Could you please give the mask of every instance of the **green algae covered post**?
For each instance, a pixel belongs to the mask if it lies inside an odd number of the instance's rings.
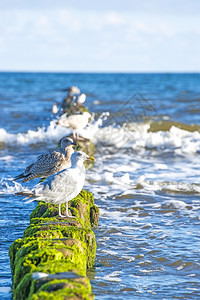
[[[9,251],[12,275],[13,277],[13,300],[19,300],[30,299],[37,300],[56,299],[60,300],[65,299],[93,299],[94,297],[91,291],[91,286],[89,280],[86,275],[87,268],[94,265],[96,250],[96,244],[94,232],[90,228],[98,225],[99,209],[94,203],[93,195],[90,192],[82,190],[78,196],[69,202],[69,209],[76,218],[62,218],[58,217],[58,209],[56,205],[39,202],[37,206],[33,211],[30,217],[30,225],[26,228],[23,238],[16,240],[10,247]],[[64,211],[64,203],[62,207]]]

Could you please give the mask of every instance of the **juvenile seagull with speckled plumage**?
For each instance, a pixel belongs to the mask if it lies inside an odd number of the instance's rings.
[[[94,158],[81,151],[77,151],[72,154],[71,159],[71,168],[65,169],[50,176],[43,182],[36,185],[32,190],[28,191],[24,191],[16,193],[16,195],[22,195],[27,197],[23,200],[30,199],[26,203],[34,201],[42,201],[47,203],[58,204],[59,206],[59,217],[71,217],[68,212],[68,202],[74,198],[79,194],[83,187],[85,179],[85,172],[84,161],[87,160],[94,161]],[[66,202],[66,211],[65,215],[61,215],[61,204]]]
[[[15,180],[22,179],[22,183],[36,178],[45,178],[51,175],[64,169],[72,167],[71,166],[71,156],[74,151],[72,147],[74,145],[76,145],[71,138],[63,138],[61,141],[61,148],[59,148],[55,150],[50,150],[45,153],[38,156],[35,162],[26,167],[26,168],[22,174],[20,174],[13,179]]]

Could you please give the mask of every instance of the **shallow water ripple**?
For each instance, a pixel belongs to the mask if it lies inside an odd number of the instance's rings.
[[[199,211],[194,214],[190,215],[191,208],[189,207],[182,211],[180,207],[172,208],[170,206],[163,211],[165,200],[161,199],[161,205],[156,208],[155,202],[151,203],[152,197],[137,194],[134,198],[120,198],[120,207],[116,199],[107,199],[109,207],[99,199],[101,210],[101,217],[100,226],[96,231],[98,245],[96,267],[89,271],[89,275],[92,280],[93,285],[93,289],[97,299],[112,299],[121,298],[130,299],[133,297],[143,299],[166,299],[170,298],[179,299],[197,299],[199,295],[200,279],[199,247],[198,230],[200,223],[198,216]],[[196,226],[194,229],[194,220]]]

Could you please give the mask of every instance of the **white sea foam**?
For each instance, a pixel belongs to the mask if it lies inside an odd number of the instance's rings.
[[[62,138],[62,137],[70,134],[71,130],[68,129],[60,126],[57,126],[55,121],[51,121],[48,127],[47,128],[43,127],[42,128],[38,127],[37,130],[28,130],[28,132],[24,133],[20,133],[14,134],[8,133],[5,129],[1,128],[0,131],[0,143],[4,143],[10,145],[26,145],[35,144],[41,142],[51,143],[56,142]]]
[[[117,148],[127,148],[138,149],[147,148],[151,149],[153,148],[172,151],[178,154],[192,154],[200,151],[200,133],[197,131],[191,132],[172,126],[169,131],[161,131],[153,132],[149,131],[150,127],[150,123],[135,123],[125,124],[122,126],[110,125],[102,127],[109,115],[109,113],[104,113],[95,120],[94,115],[91,123],[84,129],[80,130],[79,134],[86,138],[91,139],[95,144],[102,143],[112,145]],[[57,120],[52,120],[48,127],[39,127],[35,130],[29,130],[25,133],[21,133],[13,134],[9,133],[3,128],[0,129],[0,143],[25,145],[34,144],[40,142],[47,142],[49,143],[57,141],[68,134],[72,133],[72,130],[58,125],[56,124]],[[164,168],[164,165],[159,167]]]
[[[181,192],[185,193],[186,192],[191,193],[189,192],[196,193],[200,194],[200,184],[194,183],[182,182],[178,182],[174,181],[172,182],[160,181],[146,180],[145,176],[143,175],[141,176],[140,176],[137,182],[137,186],[139,185],[143,187],[144,189],[149,190],[159,191],[166,190],[174,192]]]
[[[117,251],[109,250],[105,250],[107,249],[103,250],[100,252],[105,253],[111,255],[116,255],[119,253]]]
[[[156,169],[164,170],[168,169],[168,166],[165,164],[155,163],[155,165],[154,165]]]
[[[5,155],[7,156],[0,157],[1,162],[2,161],[9,162],[13,160],[13,156],[9,155]]]
[[[183,201],[179,200],[168,200],[164,202],[164,205],[178,209],[184,209],[189,205]]]
[[[103,277],[104,280],[114,282],[121,282],[121,279],[119,277],[121,273],[124,273],[121,271],[115,271]]]
[[[103,142],[103,143],[115,146],[117,148],[127,148],[125,147],[136,149],[148,148],[149,149],[155,148],[157,149],[173,151],[177,154],[192,154],[200,151],[200,134],[197,130],[193,132],[185,130],[172,126],[169,131],[161,131],[153,132],[149,131],[150,127],[150,123],[141,123],[139,124],[133,123],[119,127],[121,126],[110,125],[106,127],[102,128],[100,127],[103,121],[102,116],[97,122],[91,123],[89,127],[83,129],[83,135],[91,138],[94,143]],[[160,168],[165,168],[167,167],[161,164]]]
[[[200,184],[197,183],[184,181],[187,179],[187,173],[182,172],[184,177],[182,181],[176,181],[177,176],[172,173],[174,172],[169,170],[168,182],[166,178],[161,180],[156,179],[156,176],[153,176],[150,180],[143,175],[139,177],[130,178],[130,174],[125,172],[123,175],[119,175],[113,167],[113,172],[108,172],[103,169],[105,168],[98,168],[94,167],[92,171],[88,170],[86,178],[87,178],[85,185],[86,188],[90,186],[94,195],[95,199],[101,199],[101,202],[106,202],[110,199],[131,197],[133,197],[138,194],[150,195],[154,196],[156,192],[161,191],[165,193],[170,194],[178,193],[183,194],[187,193],[200,194]],[[117,211],[115,214],[114,218],[124,218],[123,213]],[[101,211],[101,213],[104,217],[108,217],[105,211]],[[88,182],[92,181],[92,185]],[[92,175],[96,174],[96,176]],[[158,173],[157,177],[159,177]],[[175,205],[175,203],[172,204]]]
[[[7,178],[2,178],[0,181],[0,194],[15,194],[13,193],[19,192],[23,190],[24,192],[25,188],[19,183],[14,181],[11,180],[13,179]]]
[[[0,144],[3,143],[10,145],[28,145],[35,144],[40,142],[51,143],[57,142],[59,140],[63,137],[68,135],[72,133],[72,129],[71,129],[57,125],[57,120],[52,120],[49,125],[50,126],[44,127],[39,127],[35,130],[28,130],[28,132],[14,134],[7,132],[4,128],[0,128]],[[82,130],[81,129],[79,133],[84,137],[87,138],[92,138],[99,129],[99,126],[101,126],[104,119],[107,118],[108,113],[103,113],[97,120],[92,122],[88,127],[87,129]]]

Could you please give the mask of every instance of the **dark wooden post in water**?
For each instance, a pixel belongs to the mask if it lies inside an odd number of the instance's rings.
[[[20,300],[31,299],[35,300],[58,299],[93,299],[94,297],[91,291],[91,286],[89,280],[86,276],[86,270],[94,264],[96,252],[96,244],[94,232],[90,228],[98,225],[99,209],[94,203],[93,195],[89,192],[82,190],[78,196],[69,202],[69,209],[76,217],[75,219],[63,218],[58,217],[58,210],[57,205],[46,204],[40,201],[37,206],[33,211],[30,217],[30,225],[25,230],[23,238],[17,239],[10,247],[9,251],[13,280],[13,300]],[[63,211],[65,205],[63,203]]]

